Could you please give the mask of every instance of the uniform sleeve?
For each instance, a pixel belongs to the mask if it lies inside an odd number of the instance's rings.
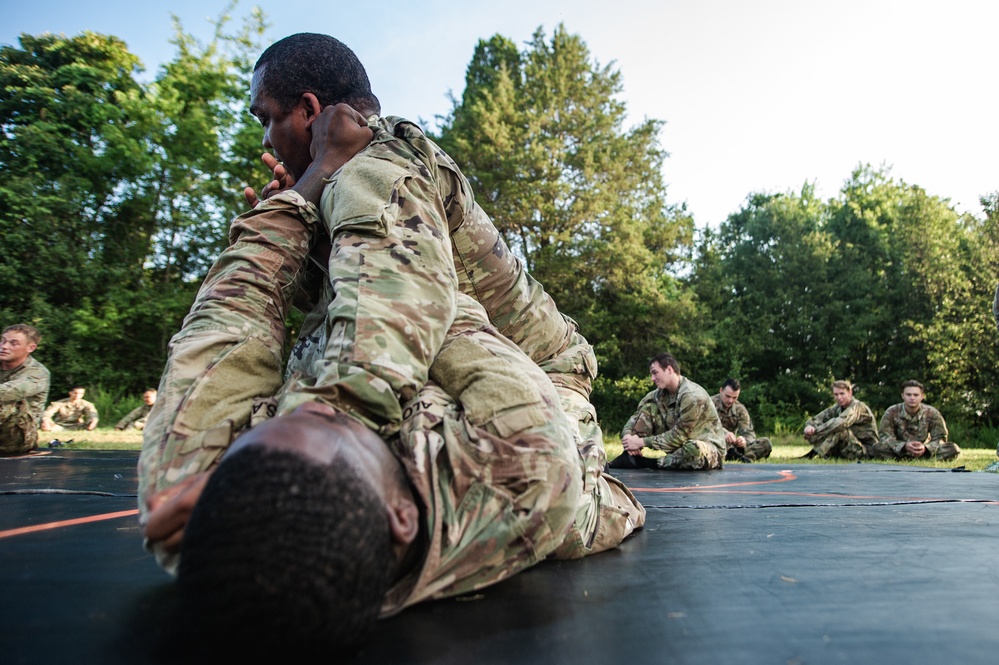
[[[255,399],[272,396],[281,384],[281,358],[285,341],[284,319],[300,268],[309,250],[310,226],[318,220],[315,208],[292,190],[268,199],[235,220],[230,231],[230,246],[219,256],[205,280],[181,329],[170,342],[167,364],[160,383],[157,400],[147,419],[139,463],[139,506],[144,516],[147,497],[215,464],[237,433],[248,425]],[[169,569],[172,564],[161,557],[160,562]]]
[[[53,416],[58,410],[61,404],[62,403],[58,401],[54,401],[45,409],[42,415],[43,421],[47,422],[51,422]]]
[[[820,412],[806,421],[806,427],[810,426],[814,427],[818,430],[825,422],[837,416],[838,410],[838,406],[832,406]]]
[[[122,429],[126,428],[138,419],[143,413],[144,409],[140,406],[132,410],[115,425],[115,429]]]
[[[931,455],[936,455],[941,444],[948,441],[948,430],[945,422],[942,416],[938,410],[934,409],[928,414],[928,440],[925,444],[927,452]]]
[[[849,428],[861,420],[865,414],[865,410],[861,406],[859,401],[855,400],[837,415],[834,414],[837,407],[832,407],[818,415],[826,414],[826,419],[816,426],[817,434],[822,434],[839,431]]]
[[[0,384],[0,403],[16,402],[30,398],[48,389],[48,377],[46,373],[35,368],[26,368],[26,370],[17,373],[16,377]]]
[[[84,408],[84,420],[87,425],[94,424],[96,425],[99,421],[99,414],[96,408],[96,406],[91,403],[87,403]]]
[[[636,411],[629,419],[622,430],[621,437],[623,438],[633,433],[637,423],[642,415],[648,411],[647,404],[654,399],[655,391],[652,391],[645,395],[640,402]]]
[[[454,318],[457,286],[443,203],[430,177],[408,165],[362,153],[345,166],[337,180],[324,191],[321,216],[333,243],[328,272],[334,295],[327,308],[325,321],[326,347],[310,368],[292,377],[278,409],[282,414],[305,402],[319,399],[358,418],[386,437],[398,430],[403,404],[412,398],[427,381],[428,371]]]
[[[754,441],[756,438],[752,421],[747,408],[743,405],[739,404],[740,409],[738,416],[738,428],[737,435],[744,437],[747,443]]]
[[[476,203],[462,223],[451,235],[456,267],[462,291],[470,295],[483,305],[492,323],[537,363],[548,361],[570,346],[575,328],[559,311],[555,303],[540,283],[531,276],[520,259],[511,252],[488,216]],[[595,362],[591,374],[596,373]]]

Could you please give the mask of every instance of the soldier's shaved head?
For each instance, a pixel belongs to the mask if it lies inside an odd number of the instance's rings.
[[[289,112],[305,92],[309,92],[315,95],[323,107],[344,102],[365,115],[380,114],[380,102],[371,91],[368,77],[363,66],[350,48],[331,36],[313,33],[298,33],[279,40],[265,50],[255,64],[254,73],[263,67],[262,84],[267,94],[275,100],[284,112]]]

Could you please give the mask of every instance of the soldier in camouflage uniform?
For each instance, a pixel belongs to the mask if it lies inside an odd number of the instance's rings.
[[[879,428],[880,439],[873,447],[872,456],[885,459],[926,459],[933,458],[939,461],[945,461],[956,458],[962,452],[958,445],[948,441],[948,431],[945,421],[938,410],[922,403],[925,395],[922,383],[909,379],[902,384],[902,394],[903,402],[888,408],[882,417]]]
[[[360,64],[343,44],[324,36],[298,35],[269,47],[255,67],[250,108],[265,126],[265,142],[284,162],[264,156],[275,176],[253,208],[233,221],[229,246],[212,268],[181,331],[173,338],[157,401],[146,426],[140,464],[140,507],[148,541],[167,570],[175,569],[187,513],[235,438],[269,418],[296,419],[322,408],[349,417],[383,439],[403,466],[427,521],[420,527],[423,564],[395,583],[383,601],[383,615],[422,600],[452,595],[495,583],[549,555],[572,558],[614,547],[644,522],[644,510],[623,484],[601,472],[603,454],[594,413],[586,398],[595,369],[591,348],[505,248],[454,163],[408,121],[381,117]],[[303,82],[324,68],[314,60],[331,48],[360,68],[364,89],[321,99]],[[310,310],[281,379],[285,313],[291,299]],[[370,144],[340,168],[353,152],[358,123]],[[366,116],[345,121],[353,111],[338,101],[347,101]],[[469,502],[481,502],[481,509],[468,512]],[[290,93],[290,105],[277,101]]]
[[[50,378],[48,370],[30,355],[40,343],[40,335],[34,327],[22,323],[6,327],[0,338],[0,455],[15,455],[27,453],[37,447],[39,421],[47,398]]]
[[[140,430],[144,429],[148,415],[156,401],[157,390],[151,389],[147,389],[142,396],[143,404],[131,411],[115,425],[115,430],[123,430],[130,427]]]
[[[69,390],[69,399],[52,402],[43,412],[41,430],[48,432],[57,432],[67,430],[84,430],[91,431],[96,428],[99,420],[99,415],[94,404],[84,399],[85,389],[78,386]]]
[[[837,457],[848,459],[861,459],[869,457],[878,439],[878,435],[872,411],[867,405],[853,397],[853,386],[848,380],[833,381],[832,390],[836,404],[809,419],[804,430],[804,435],[813,448],[806,456]]]
[[[772,451],[772,444],[768,438],[756,438],[752,421],[747,409],[738,399],[741,389],[741,384],[737,379],[729,378],[723,384],[718,394],[712,396],[712,400],[725,432],[727,448],[726,459],[750,462],[769,457]]]
[[[650,364],[650,373],[656,388],[642,399],[635,414],[629,419],[622,432],[622,444],[625,452],[610,463],[611,468],[645,467],[656,466],[663,469],[686,470],[722,469],[726,450],[724,431],[711,399],[702,387],[681,375],[678,363],[671,354],[663,353],[654,357]],[[641,456],[644,446],[667,452],[666,456],[655,461]]]

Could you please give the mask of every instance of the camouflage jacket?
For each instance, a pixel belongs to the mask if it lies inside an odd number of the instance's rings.
[[[81,400],[75,404],[68,400],[59,400],[51,403],[45,410],[42,417],[43,422],[50,422],[60,425],[85,425],[96,424],[99,420],[96,406],[87,400]]]
[[[144,427],[147,418],[152,406],[147,404],[143,404],[131,411],[115,425],[115,429],[124,429],[133,424],[140,429]]]
[[[372,143],[331,177],[321,200],[322,214],[291,191],[269,199],[234,221],[229,246],[212,268],[183,327],[172,341],[156,404],[147,423],[140,463],[140,509],[146,497],[216,463],[237,433],[260,418],[289,411],[305,401],[320,400],[350,414],[382,435],[405,463],[427,509],[428,555],[416,578],[391,593],[384,610],[389,613],[421,599],[457,593],[496,581],[547,555],[577,556],[614,546],[644,521],[644,511],[627,489],[581,455],[580,428],[538,395],[565,399],[552,377],[524,403],[524,389],[478,401],[458,389],[442,390],[449,380],[428,381],[445,348],[465,348],[449,339],[456,327],[488,328],[482,307],[459,292],[448,215],[475,214],[475,205],[447,192],[446,183],[461,173],[435,164],[436,152],[426,138],[412,137],[419,151],[395,135],[416,131],[407,124],[391,133],[378,126]],[[544,292],[510,273],[494,276],[495,287],[478,281],[478,288],[494,294],[493,311],[524,311],[546,319],[527,326],[533,332],[520,343],[556,370],[567,369],[563,384],[574,385],[593,353],[566,319],[534,299]],[[527,482],[539,503],[533,515],[517,515],[536,522],[545,511],[553,510],[548,533],[525,539],[523,522],[512,521],[512,496],[491,484],[500,467],[525,481],[548,474],[543,484]],[[285,312],[295,295],[312,303],[282,382],[280,368]],[[491,341],[492,359],[465,367],[468,376],[488,378],[536,366],[506,341],[505,354],[523,359],[505,367]],[[520,457],[505,465],[481,455],[477,445],[514,448]],[[330,239],[329,259],[316,262],[310,249],[313,232]],[[522,438],[559,455],[538,454],[537,466],[525,459]],[[503,443],[485,439],[462,423],[493,427]],[[566,449],[571,451],[572,482],[564,482]],[[495,567],[484,566],[483,547],[489,547]],[[158,552],[161,563],[171,569],[177,561]],[[522,421],[538,432],[516,429]],[[472,262],[464,272],[477,274]],[[507,327],[518,325],[512,313]]]
[[[881,443],[890,447],[899,455],[907,442],[916,441],[924,443],[929,455],[936,455],[940,444],[948,440],[948,432],[946,424],[940,412],[932,406],[921,404],[916,414],[910,415],[905,408],[905,403],[890,406],[882,416],[879,428]]]
[[[40,421],[47,399],[50,380],[50,374],[46,367],[29,355],[25,361],[18,367],[11,370],[0,369],[0,404],[16,402],[27,400],[29,407],[34,415],[36,422]]]
[[[716,393],[711,398],[723,428],[727,431],[744,438],[747,443],[754,442],[756,438],[751,418],[745,406],[740,401],[735,401],[731,407],[726,410],[720,394]]]
[[[811,426],[816,428],[815,437],[823,437],[845,429],[850,429],[856,438],[867,445],[872,445],[878,441],[878,435],[872,411],[866,404],[854,398],[845,408],[835,404],[809,419],[806,423],[806,427]]]
[[[675,395],[663,389],[656,389],[646,395],[641,401],[638,409],[622,430],[622,437],[630,434],[643,413],[651,414],[652,421],[651,425],[652,435],[642,437],[646,446],[669,453],[679,448],[690,439],[711,443],[724,454],[726,450],[725,435],[711,399],[702,387],[684,377],[681,380]]]

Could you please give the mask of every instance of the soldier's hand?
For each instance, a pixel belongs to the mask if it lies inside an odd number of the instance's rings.
[[[210,470],[187,477],[176,485],[153,495],[146,501],[149,512],[143,530],[144,536],[152,543],[159,543],[166,552],[171,553],[179,552],[187,522],[211,474]]]
[[[311,126],[312,134],[311,152],[314,162],[322,163],[326,178],[331,175],[370,143],[373,137],[373,131],[368,127],[367,120],[357,111],[349,105],[341,103],[323,109]]]
[[[361,150],[369,144],[374,134],[361,114],[346,104],[337,104],[323,109],[310,124],[312,135],[312,142],[310,148],[313,160],[293,188],[301,196],[314,204],[319,203],[328,178]]]
[[[811,426],[806,426],[804,430],[804,437],[808,437],[812,436],[815,432],[815,427]]]
[[[622,437],[622,445],[625,451],[626,452],[631,455],[640,455],[643,447],[644,447],[644,442],[642,438],[634,434],[630,434]]]
[[[910,455],[914,457],[921,457],[925,452],[925,447],[923,443],[916,441],[907,442],[905,448]]]
[[[257,206],[261,200],[265,200],[276,194],[291,188],[295,183],[295,179],[279,161],[271,153],[263,153],[261,157],[262,162],[272,173],[273,179],[263,187],[259,199],[253,187],[247,187],[244,191],[244,196],[251,209]]]

